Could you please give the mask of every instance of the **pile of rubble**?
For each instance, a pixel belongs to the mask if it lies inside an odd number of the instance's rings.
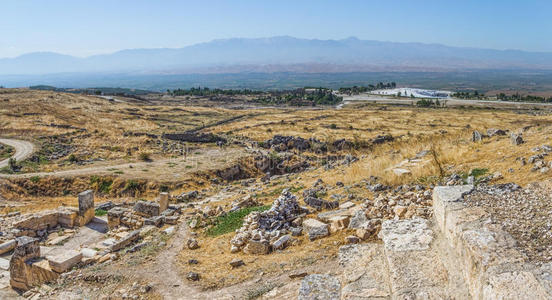
[[[163,191],[158,198],[157,202],[151,201],[140,200],[135,203],[133,208],[123,207],[119,206],[111,209],[107,212],[109,229],[112,230],[120,226],[124,226],[131,229],[135,229],[143,227],[145,225],[153,225],[159,227],[165,224],[169,224],[173,225],[177,223],[181,210],[181,206],[175,205],[169,205],[169,194]]]
[[[278,152],[286,151],[292,149],[296,149],[302,151],[311,149],[311,142],[321,143],[313,138],[308,139],[308,140],[300,137],[288,136],[275,135],[273,138],[266,141],[260,144],[260,146],[268,149],[272,149]]]
[[[552,152],[552,147],[548,145],[542,145],[542,146],[531,149],[534,152],[538,152],[526,159],[524,158],[518,158],[522,166],[526,164],[532,164],[531,172],[536,172],[547,173],[552,167],[552,161],[546,162],[545,157],[549,155],[550,152]]]
[[[303,215],[307,212],[305,208],[300,207],[295,196],[291,194],[288,190],[284,190],[280,196],[274,202],[272,206],[269,210],[262,212],[251,212],[245,219],[242,227],[238,229],[236,235],[231,241],[231,252],[234,253],[242,250],[246,253],[255,254],[267,254],[273,249],[279,249],[284,248],[291,238],[290,233],[293,235],[300,234],[300,227]]]

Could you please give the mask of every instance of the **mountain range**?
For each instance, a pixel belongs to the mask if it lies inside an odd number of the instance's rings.
[[[362,40],[353,37],[339,40],[302,39],[286,36],[265,38],[236,38],[216,40],[180,48],[132,49],[82,58],[50,52],[39,52],[22,55],[18,57],[0,59],[0,75],[35,75],[61,73],[117,73],[150,74],[230,73],[249,72],[302,72],[306,73],[392,71],[441,71],[519,69],[528,70],[552,70],[552,53],[544,52],[531,52],[516,50],[498,50],[447,46],[438,44],[404,43]]]

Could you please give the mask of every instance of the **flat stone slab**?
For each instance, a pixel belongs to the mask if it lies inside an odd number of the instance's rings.
[[[110,251],[117,251],[129,245],[138,239],[140,236],[139,237],[140,230],[136,230],[131,232],[127,235],[127,236],[119,240],[114,244],[109,247]]]
[[[343,272],[341,276],[341,281],[343,285],[342,292],[342,299],[387,299],[391,296],[390,285],[387,272],[387,264],[385,259],[383,245],[375,243],[363,244],[348,245],[340,247],[338,254],[339,263],[343,268]]]
[[[46,257],[49,262],[51,269],[58,273],[62,273],[67,271],[77,264],[82,260],[82,253],[78,251],[74,250],[67,250],[63,252],[56,255],[48,256]]]
[[[0,290],[7,288],[10,286],[10,272],[8,271],[4,271],[0,270]]]
[[[299,290],[298,300],[333,300],[341,298],[341,285],[340,281],[336,277],[328,275],[318,274],[307,275],[302,281]]]
[[[0,258],[0,270],[9,270],[9,260],[2,258]]]
[[[495,275],[490,277],[487,285],[483,289],[483,299],[550,299],[551,295],[545,290],[532,273],[521,271],[516,271],[512,272],[507,272]]]
[[[387,220],[382,223],[382,227],[380,232],[378,235],[383,241],[386,248],[392,251],[420,251],[429,249],[431,243],[433,239],[433,233],[429,226],[429,222],[424,219],[412,219],[410,220]]]

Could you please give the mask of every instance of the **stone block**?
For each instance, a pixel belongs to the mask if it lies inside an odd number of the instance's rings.
[[[159,200],[160,212],[163,212],[168,209],[169,201],[169,194],[166,192],[162,192],[159,196]]]
[[[333,233],[347,228],[349,224],[350,218],[349,216],[334,216],[329,219],[330,225],[330,232],[332,232]]]
[[[83,226],[89,223],[93,219],[95,215],[94,202],[94,194],[92,190],[88,190],[78,194],[78,199],[79,209],[78,213],[79,221],[79,226]]]
[[[268,242],[269,241],[258,241],[250,240],[245,247],[243,251],[248,254],[256,254],[254,255],[261,254],[268,254],[270,250],[270,246]]]
[[[136,230],[131,232],[125,237],[117,241],[112,245],[109,248],[111,252],[117,251],[131,244],[139,238],[139,236],[140,230]]]
[[[68,271],[74,266],[78,264],[82,259],[82,253],[78,251],[74,250],[68,250],[63,252],[56,255],[48,256],[47,259],[49,263],[51,269],[58,273],[62,273]]]
[[[150,218],[148,217],[158,216],[160,213],[160,205],[157,203],[149,201],[147,201],[141,200],[135,203],[134,209],[135,213],[141,216]]]
[[[14,249],[16,246],[17,245],[16,240],[10,240],[5,242],[1,244],[0,245],[0,254],[3,254],[8,252]]]
[[[483,289],[482,299],[551,299],[552,295],[549,294],[538,281],[533,274],[523,271],[515,271],[513,272],[507,272],[491,276]]]
[[[306,232],[307,232],[310,240],[314,240],[316,239],[325,237],[329,235],[329,228],[328,224],[323,223],[315,219],[307,219],[303,221],[303,227]]]
[[[462,202],[463,196],[469,193],[473,190],[473,185],[462,185],[460,186],[439,186],[434,188],[433,193],[433,208],[435,219],[440,229],[444,232],[446,227],[445,222],[445,216],[448,211],[460,209],[465,208]]]
[[[272,248],[276,250],[284,249],[287,245],[288,242],[290,241],[291,237],[290,235],[284,235],[278,239],[272,244]]]
[[[5,271],[9,270],[9,260],[2,258],[0,258],[0,270],[4,270]]]
[[[58,211],[44,211],[44,212],[33,214],[27,215],[23,218],[17,222],[12,225],[17,228],[21,230],[29,230],[33,231],[44,230],[50,228],[54,228],[58,223]]]
[[[80,224],[76,224],[77,219],[78,215],[78,211],[74,209],[68,208],[63,208],[58,210],[58,223],[63,226],[66,227],[72,227]]]

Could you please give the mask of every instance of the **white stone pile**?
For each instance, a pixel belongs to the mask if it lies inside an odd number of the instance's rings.
[[[269,210],[262,212],[253,212],[246,216],[242,227],[236,231],[236,234],[231,241],[231,252],[234,253],[243,249],[245,252],[253,254],[265,254],[270,252],[271,248],[278,248],[285,247],[280,239],[287,242],[289,239],[288,232],[293,227],[298,227],[300,224],[300,220],[306,210],[298,205],[296,196],[292,195],[286,188],[282,193],[274,202],[272,206]]]

